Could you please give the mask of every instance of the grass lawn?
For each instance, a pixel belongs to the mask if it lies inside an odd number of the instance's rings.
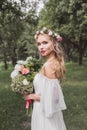
[[[65,111],[64,112],[65,121],[67,126],[68,130],[87,130],[87,64],[86,64],[83,66],[79,66],[75,63],[67,63],[66,65],[67,69],[66,78],[63,84],[63,88],[65,99],[67,106],[67,110]]]
[[[67,128],[67,130],[87,130],[87,64],[86,62],[83,66],[79,66],[75,63],[67,63],[66,65],[67,69],[66,78],[62,85],[63,90],[67,106],[67,110],[65,111],[64,112],[64,118]],[[25,102],[21,97],[21,96],[16,94],[11,91],[10,86],[10,74],[12,70],[10,67],[8,70],[5,71],[2,67],[2,69],[0,69],[0,130],[30,130],[30,117],[26,116],[25,103]]]

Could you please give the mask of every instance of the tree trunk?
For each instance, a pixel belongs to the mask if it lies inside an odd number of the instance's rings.
[[[17,58],[14,56],[15,57],[11,57],[13,67],[16,63],[17,61]]]
[[[83,54],[82,45],[82,41],[80,39],[79,48],[79,60],[78,58],[79,62],[78,60],[80,66],[81,65],[83,64]]]
[[[7,60],[6,55],[4,52],[4,67],[6,71],[8,68]]]
[[[79,52],[79,65],[82,65],[83,63],[83,57],[81,52]]]
[[[15,67],[15,65],[17,61],[17,56],[16,51],[16,47],[14,47],[12,56],[11,57],[13,67],[14,65]]]

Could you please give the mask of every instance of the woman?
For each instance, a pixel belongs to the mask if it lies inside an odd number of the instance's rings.
[[[63,119],[62,110],[66,109],[66,103],[65,105],[63,94],[60,85],[60,81],[63,79],[65,71],[63,54],[60,46],[62,38],[51,30],[46,28],[44,28],[40,31],[37,31],[35,35],[35,36],[37,47],[41,55],[46,58],[46,61],[43,66],[39,73],[37,74],[36,75],[34,79],[34,85],[35,93],[29,95],[25,95],[24,98],[26,100],[30,99],[34,100],[32,116],[31,125],[31,130],[66,130],[66,127]]]

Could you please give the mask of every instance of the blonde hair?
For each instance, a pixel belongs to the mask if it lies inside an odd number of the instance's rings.
[[[55,56],[56,58],[58,62],[57,61],[56,73],[56,77],[61,80],[64,79],[64,75],[66,71],[64,60],[64,53],[63,48],[62,48],[60,43],[58,43],[55,41],[54,40],[55,44],[54,48]]]
[[[64,79],[64,75],[66,71],[66,69],[65,69],[65,64],[64,64],[64,51],[63,51],[63,48],[61,47],[61,43],[59,42],[58,41],[56,37],[57,37],[57,33],[56,36],[54,37],[54,32],[52,32],[52,30],[50,30],[51,33],[50,34],[52,34],[52,35],[49,35],[49,30],[47,31],[47,28],[46,28],[45,32],[41,30],[41,31],[38,31],[38,33],[35,34],[35,38],[37,40],[39,36],[39,35],[44,35],[45,34],[47,34],[54,43],[54,47],[53,49],[55,54],[55,56],[57,60],[57,65],[56,65],[56,77],[61,80]],[[48,33],[47,32],[48,32]],[[58,36],[59,36],[59,35]]]

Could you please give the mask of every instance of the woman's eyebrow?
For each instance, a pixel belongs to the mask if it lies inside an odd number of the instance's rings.
[[[42,43],[46,42],[48,41],[44,41]]]
[[[40,42],[37,42],[37,44],[40,44]]]
[[[48,41],[44,41],[40,42],[37,42],[37,44],[39,44],[47,42]]]

